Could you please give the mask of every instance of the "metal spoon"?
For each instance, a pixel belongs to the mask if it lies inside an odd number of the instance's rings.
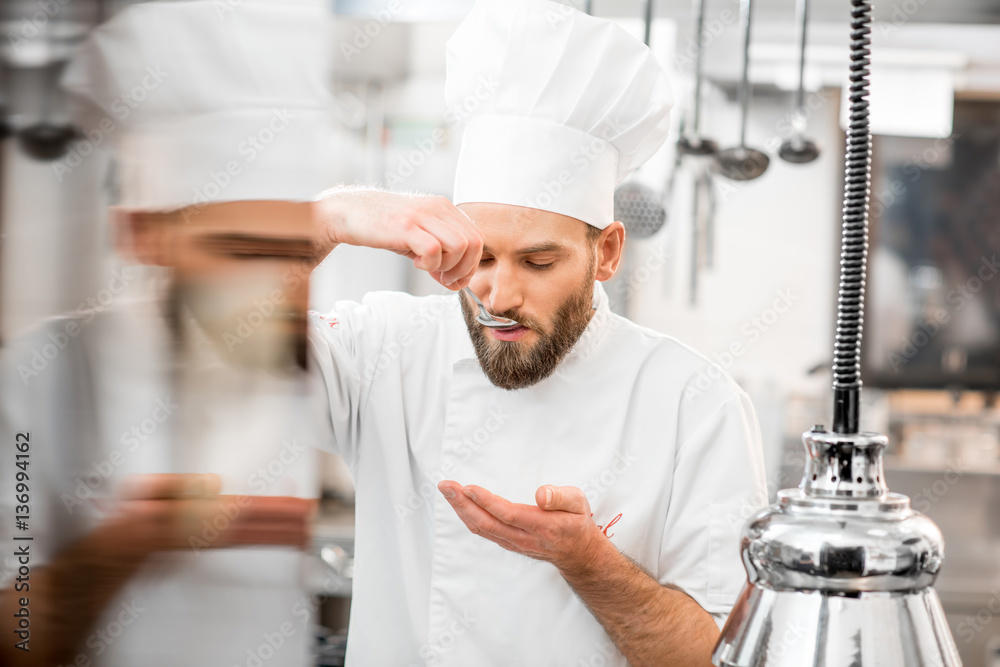
[[[471,297],[478,307],[480,312],[476,319],[481,324],[489,328],[508,328],[520,325],[514,320],[492,316],[480,300],[467,286],[460,290]]]
[[[768,167],[769,159],[763,152],[746,146],[746,131],[750,88],[748,76],[749,62],[749,50],[751,30],[751,0],[741,0],[741,20],[744,30],[744,48],[741,80],[739,90],[741,110],[741,124],[740,145],[720,152],[716,158],[720,174],[732,180],[743,181],[752,180],[761,176]]]
[[[799,164],[803,164],[811,162],[818,158],[820,152],[817,144],[803,135],[806,119],[803,111],[804,107],[804,77],[806,38],[808,18],[808,0],[797,0],[796,10],[799,20],[800,42],[799,80],[795,106],[792,118],[792,136],[783,142],[778,151],[779,157],[788,162]]]

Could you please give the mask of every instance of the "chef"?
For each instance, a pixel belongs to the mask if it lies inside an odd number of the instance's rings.
[[[128,7],[91,34],[69,67],[64,82],[78,104],[77,122],[113,150],[118,188],[112,235],[123,255],[108,288],[117,295],[113,302],[52,318],[5,349],[0,374],[0,437],[10,446],[0,466],[3,538],[30,536],[30,589],[17,587],[18,561],[4,556],[0,599],[4,620],[0,664],[93,667],[304,667],[312,658],[314,620],[305,581],[309,527],[318,491],[315,451],[303,409],[307,375],[297,368],[296,327],[304,344],[308,269],[296,270],[311,253],[311,198],[330,182],[331,152],[322,150],[331,131],[326,103],[326,7],[319,1],[256,0],[221,18],[216,3],[204,2],[149,2]],[[14,441],[26,444],[30,518],[25,532],[15,532]],[[30,633],[20,649],[11,631],[19,598],[30,601]],[[148,79],[152,67],[161,81],[124,115],[122,96]]]
[[[672,337],[643,328],[611,313],[602,285],[619,267],[626,233],[613,214],[613,188],[665,142],[671,99],[665,74],[648,49],[614,24],[544,0],[480,0],[447,44],[447,95],[450,106],[479,107],[464,131],[452,204],[449,200],[342,188],[325,193],[315,206],[329,233],[326,251],[343,242],[402,253],[452,291],[468,285],[494,316],[516,319],[517,326],[491,330],[476,322],[477,310],[465,294],[417,297],[399,293],[369,293],[360,303],[339,302],[330,313],[311,313],[311,351],[322,370],[333,446],[351,466],[357,489],[355,582],[348,641],[348,665],[708,665],[711,649],[745,579],[738,553],[738,532],[746,516],[766,500],[759,429],[748,395],[706,358]]]

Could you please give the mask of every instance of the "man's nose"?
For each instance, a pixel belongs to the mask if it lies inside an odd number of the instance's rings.
[[[490,277],[488,298],[484,299],[484,302],[492,313],[499,314],[520,307],[523,301],[522,292],[516,279],[509,267],[497,266]]]

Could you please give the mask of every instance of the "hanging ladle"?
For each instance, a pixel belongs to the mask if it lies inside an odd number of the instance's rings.
[[[820,152],[817,144],[803,135],[806,122],[804,110],[804,78],[807,24],[808,18],[808,0],[797,0],[796,10],[799,26],[800,48],[799,75],[795,106],[792,116],[792,136],[784,141],[778,151],[779,157],[788,162],[798,164],[810,163],[818,158]]]
[[[626,229],[627,237],[646,238],[652,236],[662,228],[667,218],[663,195],[649,187],[634,181],[621,184],[614,192],[614,219],[622,221]],[[647,0],[644,16],[644,43],[649,47],[653,17],[653,0]]]
[[[696,48],[693,112],[692,126],[690,136],[682,130],[677,143],[677,150],[682,154],[703,156],[718,153],[718,144],[714,141],[700,135],[700,127],[701,95],[702,75],[702,62],[703,44],[702,39],[704,27],[704,0],[694,0],[695,4],[696,22],[695,30]]]
[[[740,145],[720,152],[717,156],[717,166],[721,175],[732,180],[743,181],[756,179],[765,172],[769,164],[769,158],[763,152],[746,146],[746,134],[750,87],[748,74],[749,66],[749,52],[751,29],[751,9],[750,0],[740,0],[741,22],[744,29],[742,76],[739,88],[741,115]]]
[[[608,290],[609,304],[613,312],[627,316],[631,289],[634,250],[629,241],[632,237],[639,239],[648,238],[656,234],[665,224],[667,217],[664,194],[632,179],[621,184],[614,190],[614,219],[623,222],[626,233],[626,243],[619,269],[615,276],[613,288]],[[653,17],[653,0],[647,0],[644,10],[644,43],[649,47]]]
[[[26,154],[39,161],[53,161],[60,158],[68,152],[70,143],[79,136],[76,128],[67,124],[57,124],[50,120],[51,99],[58,84],[59,75],[64,67],[66,62],[60,62],[41,70],[42,86],[41,120],[35,124],[21,129],[18,134],[19,144]]]

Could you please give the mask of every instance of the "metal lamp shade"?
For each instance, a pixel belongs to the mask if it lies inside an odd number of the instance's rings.
[[[887,441],[885,436],[869,433],[844,434],[813,430],[803,435],[808,455],[805,474],[799,488],[779,492],[777,502],[752,518],[744,528],[740,548],[749,579],[731,614],[713,654],[713,664],[722,667],[958,667],[961,662],[933,584],[943,560],[943,538],[932,520],[910,508],[909,497],[888,492],[882,472],[882,453]]]

